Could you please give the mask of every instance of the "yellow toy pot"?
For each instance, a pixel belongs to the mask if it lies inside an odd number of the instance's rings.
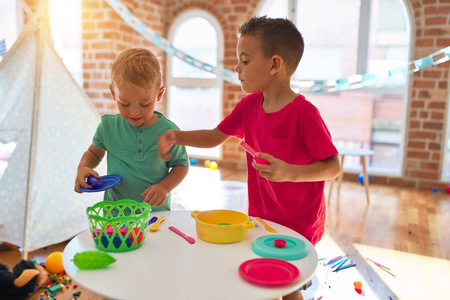
[[[246,237],[247,229],[254,228],[256,224],[248,219],[250,218],[245,214],[240,212],[229,210],[210,210],[208,211],[192,211],[191,216],[196,220],[196,231],[199,238],[205,241],[213,243],[224,244],[239,242]]]

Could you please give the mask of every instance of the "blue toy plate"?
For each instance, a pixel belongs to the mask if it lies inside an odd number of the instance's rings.
[[[263,257],[276,258],[284,260],[293,260],[300,259],[304,257],[308,254],[308,247],[305,242],[297,238],[289,236],[281,235],[267,235],[256,238],[252,243],[252,250],[257,254]],[[282,248],[278,248],[275,244],[276,244],[275,240],[282,240],[286,242]]]
[[[98,192],[106,190],[118,184],[122,181],[122,177],[119,175],[104,175],[106,176],[101,176],[100,178],[102,185],[96,188],[86,189],[82,187],[79,188],[83,192]]]

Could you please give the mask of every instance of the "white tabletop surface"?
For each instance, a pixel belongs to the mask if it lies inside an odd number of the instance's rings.
[[[191,211],[151,212],[151,216],[165,216],[166,220],[160,224],[160,229],[156,232],[148,231],[146,238],[142,247],[133,251],[120,253],[108,253],[118,260],[105,269],[93,270],[79,270],[74,264],[72,260],[76,253],[96,249],[89,230],[85,230],[69,242],[63,253],[63,263],[66,273],[75,281],[82,286],[108,299],[155,299],[174,300],[187,299],[191,300],[268,299],[273,299],[296,290],[308,282],[314,273],[318,263],[317,253],[313,245],[302,236],[290,229],[275,223],[267,221],[267,223],[277,230],[277,234],[292,236],[303,240],[308,246],[309,254],[302,259],[289,261],[300,269],[300,280],[295,284],[284,287],[265,287],[252,284],[241,278],[238,269],[241,264],[250,259],[261,258],[251,250],[252,241],[259,236],[270,235],[259,223],[257,227],[248,230],[246,238],[241,242],[230,244],[215,244],[203,241],[196,236],[195,220],[191,216]],[[173,225],[186,234],[195,238],[196,244],[191,244],[167,228]]]

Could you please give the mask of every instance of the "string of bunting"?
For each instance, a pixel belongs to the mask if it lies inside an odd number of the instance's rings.
[[[320,80],[291,80],[291,87],[297,92],[332,92],[349,90],[376,85],[380,78],[387,77],[402,76],[413,73],[431,66],[434,66],[447,61],[450,59],[450,45],[427,56],[408,62],[406,67],[399,67],[388,70],[382,73],[372,73],[358,74],[343,78],[338,79]],[[203,62],[174,47],[169,41],[158,34],[130,12],[126,6],[119,0],[105,0],[121,17],[125,22],[150,42],[168,54],[176,57],[193,66],[201,69],[207,72],[215,74],[221,77],[225,81],[238,85],[240,84],[234,71],[227,69],[223,69],[219,72],[219,68],[215,67],[210,64]]]

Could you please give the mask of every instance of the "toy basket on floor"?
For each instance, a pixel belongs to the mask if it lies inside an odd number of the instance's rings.
[[[85,209],[89,220],[89,225],[95,245],[98,250],[109,252],[127,252],[141,247],[145,239],[147,231],[151,206],[146,203],[140,203],[133,200],[126,199],[117,201],[103,201]]]

